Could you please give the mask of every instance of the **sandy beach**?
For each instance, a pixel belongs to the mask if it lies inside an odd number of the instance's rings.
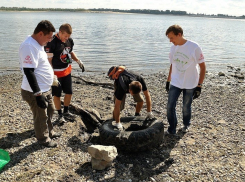
[[[32,114],[26,102],[22,101],[20,93],[20,87],[23,76],[19,73],[8,72],[0,76],[0,148],[9,152],[11,160],[0,173],[0,181],[85,181],[89,182],[96,181],[124,182],[185,181],[195,181],[199,182],[210,181],[233,181],[240,182],[245,181],[245,124],[244,120],[245,114],[245,87],[244,79],[236,77],[237,71],[242,76],[244,71],[234,68],[230,68],[223,75],[216,72],[206,74],[200,98],[193,101],[192,108],[192,124],[189,132],[185,134],[180,131],[182,127],[182,102],[180,97],[177,105],[178,123],[176,136],[165,136],[161,145],[148,151],[128,154],[118,151],[118,156],[113,162],[111,167],[101,171],[93,170],[91,164],[91,158],[87,151],[88,146],[100,143],[94,143],[90,140],[92,133],[79,125],[82,119],[78,116],[76,121],[68,122],[61,126],[55,125],[55,129],[62,133],[61,137],[54,140],[58,143],[58,148],[46,148],[38,145],[34,135]],[[74,94],[71,102],[83,108],[92,108],[100,113],[102,120],[110,119],[113,109],[113,89],[87,83],[78,78],[73,77],[73,84]],[[166,73],[157,74],[143,74],[152,97],[152,110],[157,119],[163,121],[166,130],[168,126],[166,115],[167,94],[165,90]],[[96,75],[82,76],[83,79],[95,82],[112,83],[112,81],[106,78],[105,72]],[[134,116],[134,103],[132,97],[128,96],[122,116]],[[146,114],[145,106],[142,111],[142,115]],[[56,112],[53,120],[57,118]]]

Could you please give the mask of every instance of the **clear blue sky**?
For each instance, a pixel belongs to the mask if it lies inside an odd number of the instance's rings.
[[[0,0],[0,6],[11,7],[18,7],[41,8],[83,8],[87,9],[92,8],[108,8],[113,9],[111,8],[120,9],[144,9],[167,10],[176,10],[187,11],[187,13],[194,13],[217,14],[224,14],[238,16],[245,15],[245,0]]]

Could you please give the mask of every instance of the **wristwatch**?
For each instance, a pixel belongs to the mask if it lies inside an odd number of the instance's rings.
[[[198,86],[202,86],[202,84],[198,83]]]

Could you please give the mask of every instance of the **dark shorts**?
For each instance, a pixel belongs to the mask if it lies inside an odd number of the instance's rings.
[[[64,77],[58,78],[58,79],[60,83],[60,85],[58,87],[54,86],[52,86],[52,95],[57,97],[61,97],[62,90],[65,94],[71,94],[73,93],[72,88],[72,83],[71,74],[70,74]]]

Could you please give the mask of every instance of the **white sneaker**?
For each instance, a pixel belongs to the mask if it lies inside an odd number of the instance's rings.
[[[187,133],[189,130],[189,126],[184,126],[182,129],[183,134],[184,133]]]
[[[115,123],[115,125],[113,126],[115,126],[120,130],[124,129],[123,128],[122,124],[119,122],[120,123]]]

